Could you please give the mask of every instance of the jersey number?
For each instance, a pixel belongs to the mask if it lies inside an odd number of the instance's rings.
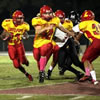
[[[96,30],[94,32],[93,30],[94,35],[100,35],[100,25],[92,24],[92,28]]]

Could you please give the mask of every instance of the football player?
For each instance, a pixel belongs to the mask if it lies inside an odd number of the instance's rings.
[[[82,58],[82,62],[84,63],[85,69],[85,76],[79,80],[83,82],[84,81],[89,80],[90,76],[92,77],[92,82],[94,85],[99,83],[98,82],[96,79],[96,73],[92,64],[92,63],[100,54],[100,42],[99,44],[100,40],[100,23],[96,21],[95,20],[95,14],[90,10],[85,10],[82,14],[80,18],[80,20],[81,22],[77,25],[74,27],[73,28],[74,32],[81,32],[78,36],[77,38],[81,37],[83,33],[85,35],[87,39],[89,39],[91,43],[86,50]]]
[[[60,70],[60,75],[64,74],[65,71],[68,70],[76,74],[76,75],[78,79],[82,77],[83,75],[83,74],[75,69],[71,66],[72,64],[72,63],[76,65],[77,66],[78,66],[83,70],[84,70],[84,66],[83,65],[80,61],[77,55],[76,49],[75,47],[74,40],[72,39],[73,38],[67,35],[63,32],[58,29],[56,29],[55,36],[55,40],[58,45],[59,45],[60,49],[58,55],[58,64],[61,71]],[[56,16],[60,18],[60,22],[64,28],[68,29],[70,32],[71,30],[73,26],[73,25],[72,21],[71,21],[67,19],[65,19],[65,13],[61,10],[57,10],[55,13]],[[48,78],[49,80],[51,75],[53,68],[54,70],[55,65],[54,66],[50,66],[50,67],[48,71]],[[58,41],[59,38],[61,41]]]
[[[22,41],[23,36],[26,40],[28,38],[28,34],[27,31],[29,31],[30,27],[28,23],[24,21],[24,15],[20,10],[16,10],[13,14],[11,19],[6,19],[2,22],[2,26],[4,30],[3,31],[1,35],[1,37],[3,40],[7,40],[8,44],[8,52],[9,56],[13,63],[14,67],[23,73],[24,73],[27,78],[31,81],[33,81],[33,79],[31,75],[27,72],[26,71],[22,65],[23,64],[27,66],[29,66],[29,62],[26,57],[25,55],[25,51]]]
[[[68,14],[68,19],[72,21],[73,22],[73,26],[77,25],[80,21],[80,19],[79,14],[75,11],[70,11],[69,16]]]
[[[60,21],[59,18],[54,16],[53,13],[52,8],[46,5],[42,6],[40,9],[40,13],[39,17],[36,17],[32,19],[32,24],[35,29],[35,35],[33,47],[34,47],[33,52],[34,57],[37,62],[38,67],[39,71],[39,82],[42,83],[44,82],[44,75],[45,67],[49,58],[53,52],[54,55],[54,62],[58,61],[57,60],[57,57],[59,48],[53,40],[53,38],[52,40],[55,30],[56,26],[57,27],[61,29],[63,31],[74,37],[74,34],[70,32],[66,29],[65,29],[60,25]]]
[[[80,19],[79,14],[75,11],[70,11],[69,16],[68,14],[68,19],[72,21],[74,27],[76,25],[80,22]],[[81,43],[76,43],[75,41],[75,46],[78,54],[79,56],[80,44]]]

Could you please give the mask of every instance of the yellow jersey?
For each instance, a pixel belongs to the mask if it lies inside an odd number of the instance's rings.
[[[70,30],[68,31],[72,30],[73,25],[72,21],[68,20],[65,20],[63,24],[62,25],[65,29]]]
[[[59,26],[60,22],[60,19],[57,17],[52,18],[50,21],[47,21],[43,19],[40,17],[36,17],[32,19],[32,26],[36,26],[39,25],[43,27],[44,29],[45,25],[49,25],[53,24],[54,25],[53,29],[49,30],[47,30],[47,31],[42,33],[41,35],[36,33],[35,34],[34,42],[33,47],[38,48],[45,44],[52,42],[54,41],[52,40],[55,30],[56,27]]]
[[[84,34],[91,42],[95,39],[100,39],[100,25],[97,21],[93,20],[87,20],[89,21],[84,21],[79,23],[79,27],[80,31],[82,31]]]
[[[10,40],[8,42],[9,45],[13,45],[21,43],[23,33],[26,31],[29,31],[30,29],[30,27],[28,23],[24,22],[23,24],[16,26],[14,24],[12,19],[5,19],[2,23],[2,25],[3,29],[10,33],[11,33],[12,37],[11,39],[10,37]]]

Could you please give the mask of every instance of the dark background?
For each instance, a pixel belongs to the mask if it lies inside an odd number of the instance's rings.
[[[100,22],[100,0],[0,0],[0,24],[1,26],[2,21],[7,18],[11,18],[12,14],[15,10],[20,10],[24,13],[25,19],[25,21],[29,23],[31,28],[31,31],[28,33],[33,35],[34,34],[34,30],[32,26],[31,27],[31,22],[32,18],[36,16],[36,15],[39,11],[42,6],[45,5],[49,5],[53,10],[54,11],[58,10],[59,9],[63,10],[65,12],[66,16],[67,17],[69,13],[69,12],[73,10],[78,12],[81,15],[84,10],[92,10],[95,14],[95,19]],[[27,47],[29,43],[33,41],[33,38],[32,38],[28,40],[30,41],[28,42],[24,42],[25,46],[26,44],[25,48],[28,50],[32,50],[32,46],[28,47]],[[7,50],[6,45],[3,45],[6,43],[2,42],[0,46],[0,51],[2,51]],[[0,27],[0,34],[2,31],[2,27]],[[87,41],[83,39],[82,42]],[[3,41],[0,40],[0,41],[1,42]]]
[[[25,17],[25,20],[31,25],[31,19],[36,16],[36,15],[39,11],[41,6],[46,5],[48,5],[52,7],[53,11],[57,11],[55,10],[59,9],[63,10],[66,14],[67,17],[68,15],[68,14],[71,10],[75,10],[76,11],[80,14],[85,10],[91,10],[95,13],[96,17],[96,20],[100,21],[100,0],[0,0],[0,24],[1,26],[1,22],[6,18],[10,18],[11,17],[13,12],[18,9],[19,10],[20,10],[24,13]],[[31,29],[33,29],[32,26],[31,27]]]

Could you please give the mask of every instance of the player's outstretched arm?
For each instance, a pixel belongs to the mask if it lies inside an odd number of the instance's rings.
[[[64,32],[68,35],[73,37],[74,39],[75,37],[75,32],[71,32],[63,27],[64,26],[59,25],[61,26],[58,26],[59,29]]]

